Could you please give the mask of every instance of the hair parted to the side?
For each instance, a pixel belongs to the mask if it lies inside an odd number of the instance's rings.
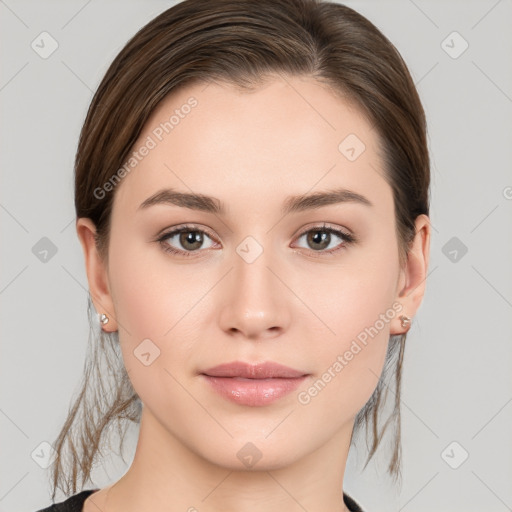
[[[392,43],[367,19],[346,5],[316,0],[185,0],[160,14],[140,30],[125,46],[113,61],[93,97],[80,136],[75,164],[75,204],[77,218],[89,217],[97,227],[97,249],[107,261],[110,223],[114,190],[99,199],[96,193],[125,163],[149,116],[167,95],[188,84],[217,80],[250,90],[271,76],[310,76],[325,84],[358,109],[377,131],[381,144],[384,177],[392,189],[401,266],[405,266],[409,245],[415,235],[415,218],[421,214],[429,215],[430,164],[427,144],[425,115],[416,88],[405,63]],[[54,446],[57,454],[52,467],[53,500],[58,487],[67,495],[73,494],[89,480],[95,458],[101,455],[101,441],[115,422],[119,428],[124,420],[140,422],[141,403],[128,378],[120,352],[116,333],[110,335],[95,327],[91,337],[80,390]],[[373,435],[367,463],[374,455],[389,424],[394,426],[394,446],[388,470],[396,478],[400,476],[400,386],[406,334],[390,336],[384,369],[374,393],[356,417],[353,435],[363,424]],[[379,413],[386,400],[389,376],[394,377],[393,411],[383,427],[379,427]]]

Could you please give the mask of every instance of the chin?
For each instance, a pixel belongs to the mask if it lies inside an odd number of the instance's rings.
[[[212,443],[203,447],[205,451],[199,450],[199,454],[211,463],[215,465],[231,471],[270,471],[280,469],[290,465],[303,455],[301,452],[305,447],[302,442],[300,452],[293,442],[284,443],[280,440],[276,439],[272,440],[266,439],[264,435],[251,437],[246,434],[240,438],[235,437],[229,441],[221,443]],[[211,451],[213,446],[215,446],[215,450]]]

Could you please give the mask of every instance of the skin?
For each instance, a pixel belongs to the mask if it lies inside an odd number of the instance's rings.
[[[416,218],[416,233],[405,268],[399,268],[392,190],[382,176],[382,163],[378,151],[378,135],[356,109],[311,77],[273,77],[250,94],[222,83],[196,84],[171,95],[157,107],[134,148],[138,148],[152,131],[193,95],[199,104],[125,177],[115,190],[108,261],[101,261],[93,241],[94,225],[89,219],[77,219],[77,231],[84,253],[90,290],[96,310],[111,317],[104,331],[118,331],[123,358],[133,386],[144,404],[134,462],[120,481],[91,495],[85,502],[85,512],[186,511],[236,511],[348,511],[342,500],[342,485],[354,419],[371,395],[381,374],[390,335],[406,332],[396,314],[343,369],[306,406],[298,402],[297,393],[308,389],[350,346],[357,335],[398,302],[412,319],[424,295],[430,240],[429,218],[423,215]],[[311,374],[298,390],[263,408],[238,405],[216,394],[197,373],[218,364],[237,360],[252,362],[274,361]],[[323,191],[341,186],[364,195],[373,203],[372,207],[347,202],[283,216],[279,209],[287,196]],[[163,187],[215,196],[227,205],[225,217],[162,203],[138,212],[138,205]],[[169,254],[155,238],[162,230],[190,222],[209,233],[191,258]],[[323,224],[354,233],[358,241],[329,256],[324,252],[345,242],[333,234],[328,248],[319,250],[303,233]],[[355,161],[350,161],[337,149],[341,141],[352,132],[367,146]],[[263,254],[248,264],[235,250],[249,234],[263,247]],[[132,352],[148,337],[160,350],[160,355],[147,367]],[[253,468],[245,468],[236,454],[247,442],[253,443],[263,455]],[[178,250],[192,250],[175,236],[166,241]]]

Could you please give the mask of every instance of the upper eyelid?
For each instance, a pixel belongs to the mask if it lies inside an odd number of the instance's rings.
[[[330,232],[342,240],[334,249],[319,251],[316,255],[314,251],[307,251],[307,255],[311,252],[311,256],[315,258],[329,257],[333,257],[339,252],[355,244],[359,244],[359,237],[354,234],[351,229],[331,226],[325,221],[320,225],[315,225],[303,228],[299,233],[293,235],[293,241],[297,240],[301,238],[311,231],[325,231]],[[165,242],[166,239],[176,235],[184,231],[197,231],[204,232],[212,240],[214,244],[218,244],[216,236],[211,236],[207,229],[194,225],[189,225],[175,226],[156,239],[161,245],[169,245],[169,248],[163,248],[164,251],[169,252],[186,257],[191,257],[205,252],[209,252],[212,248],[204,249],[200,249],[189,251],[173,247],[172,245]]]
[[[199,226],[193,225],[184,224],[186,225],[180,225],[167,229],[162,230],[161,234],[157,235],[157,239],[167,238],[178,233],[182,231],[196,231],[203,232],[209,236],[213,239],[217,238],[210,233],[210,229]]]
[[[198,225],[190,224],[185,224],[183,225],[178,225],[168,230],[164,230],[161,234],[157,236],[157,240],[165,239],[177,234],[182,231],[196,231],[203,232],[216,242],[217,237],[211,234],[209,229]],[[316,230],[321,231],[322,229],[326,230],[337,231],[341,233],[345,237],[355,238],[352,232],[346,228],[338,227],[324,221],[321,225],[314,225],[308,226],[302,229],[297,233],[293,235],[294,238],[301,237],[310,231]]]

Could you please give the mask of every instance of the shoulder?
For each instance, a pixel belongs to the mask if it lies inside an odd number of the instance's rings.
[[[37,512],[82,512],[84,502],[89,495],[98,490],[99,489],[91,489],[82,491],[68,498],[63,501],[53,504],[46,508],[38,510]]]

